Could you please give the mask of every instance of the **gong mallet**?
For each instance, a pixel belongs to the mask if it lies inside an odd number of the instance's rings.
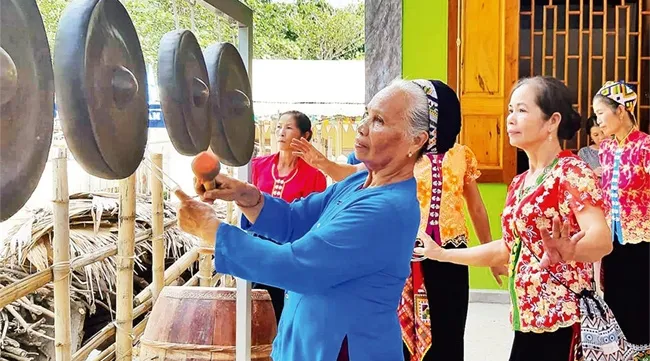
[[[206,190],[211,190],[217,188],[216,178],[220,172],[220,163],[218,158],[215,154],[208,150],[209,151],[204,151],[196,155],[193,160],[191,165],[194,175],[202,182]]]

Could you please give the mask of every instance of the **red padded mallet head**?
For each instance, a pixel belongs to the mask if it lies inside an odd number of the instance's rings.
[[[206,190],[216,189],[216,183],[215,179],[220,172],[220,163],[217,156],[209,150],[200,153],[194,157],[191,167],[193,172],[198,179],[204,182],[203,184]]]

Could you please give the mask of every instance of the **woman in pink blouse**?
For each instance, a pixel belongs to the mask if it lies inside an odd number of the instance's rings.
[[[312,135],[312,124],[307,115],[298,111],[288,111],[280,115],[276,131],[279,151],[274,154],[256,157],[251,161],[252,167],[251,181],[260,191],[289,202],[306,197],[312,193],[324,191],[327,187],[325,175],[298,157],[293,155],[290,146],[292,140],[303,138],[310,140]],[[285,291],[279,288],[262,284],[255,284],[255,288],[268,290],[276,316],[276,321],[279,322],[284,307]]]
[[[650,344],[650,221],[648,214],[650,207],[650,136],[638,130],[633,112],[637,101],[637,95],[629,86],[622,82],[608,82],[598,91],[593,100],[593,108],[601,129],[608,138],[600,144],[599,158],[603,171],[602,176],[608,220],[611,226],[614,246],[613,252],[602,259],[604,294],[605,301],[612,310],[624,334],[629,341],[636,344]]]

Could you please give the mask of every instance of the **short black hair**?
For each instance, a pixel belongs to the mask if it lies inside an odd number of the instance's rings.
[[[513,92],[520,87],[528,84],[533,85],[536,91],[535,102],[545,116],[545,120],[550,119],[551,115],[556,112],[560,114],[561,118],[558,130],[558,138],[561,140],[569,140],[573,138],[581,126],[581,116],[573,107],[573,97],[567,86],[561,81],[553,77],[545,76],[537,76],[520,79],[513,88]]]

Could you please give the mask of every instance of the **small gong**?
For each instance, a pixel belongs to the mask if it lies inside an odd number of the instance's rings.
[[[142,160],[147,143],[148,121],[148,109],[146,97],[146,68],[137,33],[127,12],[119,0],[73,0],[66,8],[60,20],[54,51],[54,70],[57,104],[66,141],[73,155],[87,173],[106,179],[123,179],[133,174]]]
[[[52,140],[53,126],[54,92],[53,72],[50,51],[42,18],[35,0],[0,0],[0,167],[0,221],[6,220],[22,208],[34,192],[45,168]]]
[[[160,44],[158,56],[158,83],[162,109],[165,125],[173,145],[180,154],[191,156],[206,150],[210,144],[211,133],[210,114],[210,105],[208,73],[202,51],[194,34],[188,30],[176,30],[167,33],[163,36]]]
[[[251,87],[247,72],[238,50],[231,43],[217,43],[208,47],[204,52],[209,78],[212,115],[212,135],[210,143],[210,147],[223,163],[229,166],[243,166],[249,162],[253,154],[254,146],[255,128]]]

